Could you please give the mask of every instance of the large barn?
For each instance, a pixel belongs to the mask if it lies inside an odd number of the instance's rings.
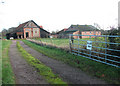
[[[101,31],[94,27],[95,26],[89,25],[71,25],[68,29],[64,29],[58,32],[57,33],[57,37],[60,38],[69,38],[69,34],[73,34],[76,35],[74,34],[84,35],[101,35]],[[79,38],[89,38],[89,36],[79,36]],[[78,38],[78,36],[73,36],[73,38]],[[92,36],[92,37],[93,37],[94,36]]]
[[[16,27],[13,31],[6,34],[7,39],[10,39],[8,38],[13,37],[14,39],[18,39],[21,38],[19,39],[26,38],[35,38],[36,37],[45,38],[49,37],[49,32],[45,30],[40,26],[36,24],[33,20],[29,20],[31,21],[28,21],[19,25],[20,26]]]

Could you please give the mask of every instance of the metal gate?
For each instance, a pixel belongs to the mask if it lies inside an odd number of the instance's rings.
[[[69,37],[69,42],[71,53],[79,56],[83,57],[99,62],[109,65],[114,66],[120,68],[120,36],[108,35],[76,35],[70,34]]]

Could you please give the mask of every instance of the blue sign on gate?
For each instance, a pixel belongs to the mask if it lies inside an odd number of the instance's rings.
[[[92,50],[92,41],[87,41],[87,48],[88,50]]]

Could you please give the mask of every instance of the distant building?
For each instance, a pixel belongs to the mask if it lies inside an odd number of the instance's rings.
[[[50,36],[50,38],[57,38],[58,37],[56,33],[51,33]]]
[[[59,39],[60,38],[69,38],[69,34],[73,34],[76,35],[74,34],[86,35],[101,35],[101,31],[98,30],[98,29],[91,25],[71,25],[68,29],[64,30],[64,29],[60,31],[57,33]],[[90,36],[79,36],[79,38],[87,38]],[[78,36],[73,36],[73,38],[78,38]],[[92,37],[93,37],[94,36],[92,36]]]
[[[65,28],[60,31],[56,33],[58,39],[59,38],[67,38],[67,35],[65,33],[68,29],[69,28]]]
[[[8,31],[5,29],[3,29],[1,33],[2,38],[4,38],[5,40],[6,36],[6,35]]]
[[[19,38],[17,39],[22,38],[20,39],[25,38],[30,38],[39,37],[44,38],[49,37],[49,32],[45,30],[44,30],[42,26],[38,26],[33,20],[29,20],[31,21],[28,21],[24,23],[21,24],[12,31],[6,34],[8,40],[10,37],[14,37],[14,39],[16,39]]]

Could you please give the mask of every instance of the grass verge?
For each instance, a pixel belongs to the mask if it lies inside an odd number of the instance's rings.
[[[12,70],[11,63],[10,65],[10,60],[8,55],[9,49],[9,47],[11,43],[11,41],[3,40],[2,43],[2,84],[15,84],[15,79],[14,74]]]
[[[37,59],[36,59],[30,54],[26,51],[24,49],[20,44],[21,43],[17,42],[17,46],[19,51],[20,51],[24,58],[28,63],[34,67],[39,71],[40,75],[44,76],[45,78],[48,82],[49,83],[55,85],[53,86],[58,86],[59,84],[62,85],[67,86],[67,83],[63,81],[62,80],[59,76],[55,75],[52,71],[51,68],[50,68],[46,66]]]
[[[52,48],[44,46],[40,46],[30,42],[26,40],[23,40],[23,42],[32,48],[33,48],[38,51],[44,54],[44,55],[48,55],[47,56],[57,60],[60,60],[68,64],[78,68],[90,75],[95,76],[99,78],[108,82],[108,83],[115,84],[120,84],[120,76],[119,72],[120,74],[120,69],[118,68],[107,65],[97,62],[90,60],[89,59],[78,56],[76,56],[72,54],[56,48]]]

